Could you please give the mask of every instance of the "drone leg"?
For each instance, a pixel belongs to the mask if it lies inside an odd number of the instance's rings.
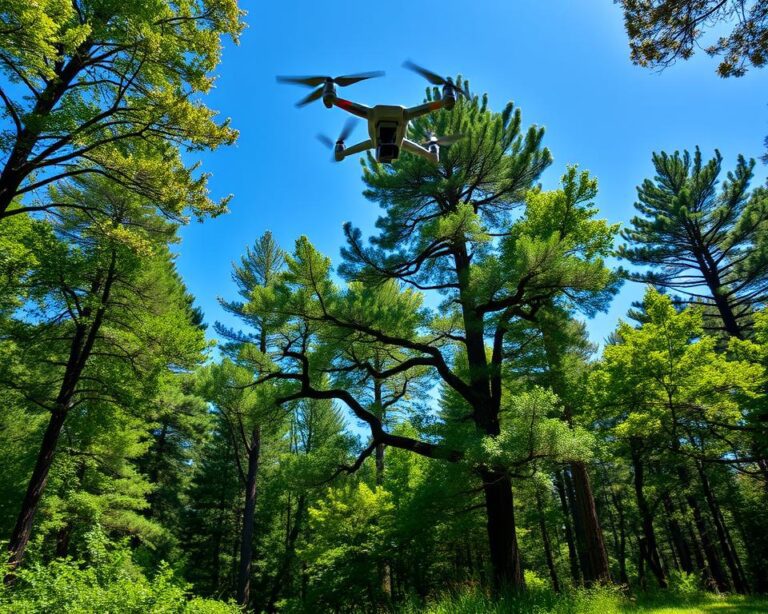
[[[353,155],[373,148],[373,141],[370,139],[367,140],[352,146],[344,149],[341,153],[341,157],[339,160],[351,155]]]
[[[420,145],[408,139],[403,139],[402,145],[402,149],[412,154],[420,156],[434,163],[439,162],[438,156],[428,150]]]

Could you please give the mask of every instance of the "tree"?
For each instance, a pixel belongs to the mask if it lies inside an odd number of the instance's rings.
[[[0,6],[3,26],[0,32],[0,67],[12,86],[0,88],[4,122],[0,147],[3,159],[0,171],[0,220],[26,212],[75,207],[101,211],[103,202],[79,203],[42,196],[32,201],[20,199],[64,178],[98,175],[116,186],[141,194],[168,216],[179,219],[188,207],[197,217],[223,212],[227,200],[216,203],[207,196],[205,175],[197,176],[182,161],[178,147],[198,151],[233,142],[236,134],[226,123],[216,123],[215,113],[200,102],[199,95],[209,91],[213,81],[210,75],[220,59],[220,39],[226,34],[236,41],[243,26],[235,0],[184,0],[180,3],[158,2],[151,5],[133,0],[121,3],[76,1],[69,3],[49,1],[34,3],[12,0]]]
[[[564,412],[563,418],[572,428],[576,423],[584,396],[583,382],[586,371],[586,359],[593,350],[589,342],[583,324],[571,320],[568,313],[561,308],[550,306],[540,310],[536,318],[536,325],[540,332],[544,363],[547,373],[545,381],[563,402]],[[598,516],[593,490],[586,463],[581,459],[576,459],[570,464],[567,488],[573,485],[574,523],[580,555],[582,577],[587,585],[609,582],[611,578],[608,557]],[[605,300],[610,296],[603,293],[601,298]],[[604,305],[592,305],[592,313],[596,307]]]
[[[384,204],[388,214],[377,222],[383,233],[374,240],[375,248],[364,247],[359,232],[349,228],[343,273],[354,282],[340,292],[329,279],[330,264],[304,239],[299,240],[280,293],[258,297],[264,310],[287,317],[293,326],[275,359],[280,369],[270,376],[299,383],[299,387],[282,401],[302,396],[340,399],[371,428],[372,443],[354,465],[358,466],[379,442],[430,457],[457,461],[468,452],[386,432],[380,420],[345,389],[325,389],[314,375],[344,353],[344,346],[353,343],[376,343],[408,351],[414,355],[382,373],[366,363],[353,367],[382,379],[415,367],[426,367],[466,403],[465,421],[474,425],[476,437],[499,437],[501,430],[503,352],[505,335],[512,319],[532,317],[543,304],[554,299],[585,300],[612,284],[613,276],[602,263],[617,228],[593,219],[595,183],[587,174],[570,169],[563,179],[563,188],[552,192],[528,191],[528,184],[549,158],[538,150],[541,132],[532,129],[524,140],[518,133],[519,117],[509,106],[502,115],[494,115],[476,99],[432,120],[468,134],[467,142],[450,149],[437,167],[408,157],[390,171],[371,162],[366,175],[370,195]],[[476,468],[485,495],[489,546],[496,584],[522,588],[523,582],[516,542],[510,472],[501,465],[479,464]],[[439,315],[420,310],[420,297],[411,290],[394,292],[393,281],[440,291],[446,296]],[[508,215],[520,198],[525,198],[525,212],[513,222]],[[458,351],[467,360],[465,369],[453,361]]]
[[[753,314],[768,298],[768,243],[765,238],[768,227],[768,192],[761,187],[749,192],[749,184],[753,176],[754,161],[739,157],[735,171],[729,172],[718,188],[722,159],[719,152],[705,164],[698,149],[692,157],[688,153],[654,154],[653,161],[657,174],[654,180],[646,179],[638,189],[638,202],[634,205],[641,215],[634,217],[621,236],[630,243],[619,247],[619,255],[635,265],[651,269],[628,275],[632,279],[681,293],[683,303],[703,305],[715,311],[717,318],[709,321],[708,328],[724,330],[730,336],[743,338],[748,334]]]
[[[268,385],[249,387],[253,374],[246,368],[253,365],[250,354],[261,355],[267,351],[270,336],[273,332],[270,319],[250,310],[248,302],[236,301],[228,302],[220,298],[220,303],[226,311],[235,315],[253,329],[244,333],[229,330],[217,323],[216,329],[227,341],[224,349],[236,363],[225,363],[213,368],[213,381],[208,398],[216,404],[229,426],[239,471],[245,490],[237,600],[244,607],[249,604],[254,523],[256,509],[257,477],[264,430],[277,430],[284,415],[273,399],[275,391]],[[256,288],[271,291],[284,265],[284,255],[268,230],[243,257],[239,266],[235,266],[232,275],[242,299],[248,301]],[[246,463],[240,464],[240,448],[244,453]]]
[[[717,31],[732,28],[729,32],[703,48],[708,55],[722,57],[717,71],[721,77],[743,76],[750,66],[760,68],[768,62],[768,9],[760,0],[615,0],[624,10],[626,30],[630,40],[631,57],[633,62],[642,66],[666,68],[679,59],[689,59],[704,36],[707,28]]]
[[[694,521],[705,559],[704,573],[721,590],[728,590],[730,581],[738,592],[747,591],[738,559],[719,511],[719,504],[709,482],[710,467],[724,464],[736,470],[752,465],[756,461],[743,453],[750,449],[751,440],[743,427],[753,422],[743,411],[749,407],[748,399],[758,394],[762,375],[761,366],[743,360],[731,359],[715,350],[717,339],[702,335],[702,316],[699,310],[690,308],[678,313],[669,298],[649,288],[644,301],[647,321],[637,328],[621,322],[618,332],[619,342],[606,347],[603,362],[594,376],[599,380],[595,387],[603,397],[603,410],[613,424],[613,434],[628,441],[632,458],[636,494],[643,524],[644,542],[640,551],[663,586],[666,582],[656,551],[651,505],[645,498],[643,470],[650,457],[672,469],[676,480],[674,488],[681,489]],[[699,476],[699,487],[711,514],[709,522],[695,489],[694,474]],[[718,543],[730,575],[730,580],[721,562]],[[710,521],[716,530],[713,538]]]
[[[167,246],[174,238],[176,226],[157,216],[154,206],[127,190],[117,190],[107,179],[82,177],[58,189],[57,198],[75,203],[98,202],[110,213],[106,221],[77,208],[65,209],[52,222],[36,221],[35,257],[38,264],[21,281],[23,286],[17,294],[27,296],[25,316],[10,321],[3,334],[24,351],[3,366],[0,376],[4,385],[19,392],[28,407],[42,410],[50,417],[8,547],[10,568],[14,569],[22,561],[31,533],[34,517],[44,491],[62,429],[69,414],[94,404],[141,405],[140,399],[150,399],[160,374],[170,368],[181,369],[191,367],[198,361],[205,346],[202,331],[194,324],[188,296],[175,271]]]
[[[189,490],[199,456],[212,429],[212,416],[206,401],[195,393],[197,378],[195,374],[180,372],[168,372],[160,378],[156,395],[142,412],[145,428],[149,430],[148,448],[139,460],[138,469],[152,483],[152,489],[147,498],[147,506],[144,513],[147,518],[163,527],[162,538],[153,543],[151,550],[147,552],[156,563],[176,559],[181,554],[178,550],[183,521],[183,511],[189,503]]]

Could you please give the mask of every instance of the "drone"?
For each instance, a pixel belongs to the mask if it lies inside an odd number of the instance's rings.
[[[458,96],[469,97],[469,91],[458,87],[449,76],[445,78],[408,60],[403,66],[421,75],[434,85],[442,87],[440,99],[431,101],[412,107],[389,105],[378,105],[370,107],[341,98],[337,95],[336,87],[345,87],[364,80],[383,76],[384,72],[378,71],[333,77],[327,76],[277,77],[278,82],[301,85],[315,89],[295,105],[300,108],[321,98],[325,108],[338,107],[351,114],[367,121],[369,138],[350,147],[344,145],[355,127],[355,120],[350,118],[335,141],[324,135],[317,135],[321,142],[333,150],[333,158],[338,162],[349,156],[369,150],[375,150],[376,161],[380,163],[390,163],[398,158],[403,150],[435,163],[439,161],[440,147],[450,145],[460,139],[463,135],[437,136],[431,133],[427,141],[420,143],[410,140],[406,136],[410,121],[443,108],[453,110]]]

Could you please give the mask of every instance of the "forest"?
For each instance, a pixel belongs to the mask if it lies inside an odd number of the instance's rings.
[[[619,225],[598,208],[598,178],[576,164],[555,165],[542,128],[526,120],[519,105],[484,95],[481,84],[454,77],[468,95],[409,124],[414,140],[450,133],[463,137],[441,151],[439,163],[405,154],[390,165],[362,156],[360,205],[378,212],[372,237],[354,219],[344,225],[341,254],[323,254],[306,235],[282,245],[272,232],[258,227],[231,269],[233,293],[217,298],[228,323],[209,320],[176,267],[183,227],[225,215],[238,201],[211,196],[209,175],[194,157],[236,144],[238,130],[207,104],[224,44],[237,43],[250,18],[236,0],[37,0],[0,0],[0,543],[4,558],[0,613],[448,612],[768,612],[768,188],[755,178],[761,161],[687,146],[644,153],[654,172],[636,184],[635,217]],[[760,70],[768,56],[768,9],[763,2],[622,0],[629,53],[638,68],[662,69],[697,53],[719,57],[712,80]],[[600,344],[589,337],[588,321],[603,316],[619,293],[634,284],[644,293]],[[729,33],[701,51],[700,30],[725,24]],[[550,190],[541,181],[548,169],[561,178]],[[439,88],[428,88],[426,101],[439,100]]]

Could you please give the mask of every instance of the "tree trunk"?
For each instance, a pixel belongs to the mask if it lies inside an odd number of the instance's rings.
[[[251,440],[248,451],[248,464],[245,488],[245,501],[242,525],[238,579],[237,601],[243,608],[247,607],[250,600],[250,588],[254,529],[257,489],[257,475],[260,453],[260,430],[258,426],[251,432]]]
[[[595,501],[586,465],[582,462],[572,462],[571,467],[577,504],[583,527],[589,570],[587,585],[607,583],[611,583],[610,569],[602,532],[597,513]]]
[[[672,541],[681,570],[686,573],[693,573],[694,568],[691,556],[691,551],[679,523],[675,517],[675,506],[668,491],[662,497],[662,502],[666,513]]]
[[[630,450],[633,468],[635,493],[639,512],[641,517],[641,524],[644,538],[640,541],[640,551],[661,588],[665,588],[668,586],[664,571],[659,560],[657,543],[653,523],[653,517],[644,492],[644,468],[640,452],[642,442],[636,438],[631,438],[630,443]]]
[[[568,549],[571,575],[574,586],[580,586],[582,583],[578,557],[571,522],[571,512],[569,509],[564,486],[563,479],[561,472],[555,472],[555,485],[557,489],[560,501],[563,517],[565,537]]]
[[[560,592],[560,585],[552,554],[551,547],[544,515],[544,508],[540,492],[537,487],[535,492],[535,496],[537,508],[539,525],[545,554],[545,559],[550,576],[553,590],[558,593]]]
[[[745,578],[742,576],[741,563],[728,535],[722,515],[714,493],[711,488],[709,480],[700,463],[697,463],[697,468],[700,478],[707,503],[711,513],[720,545],[733,582],[734,589],[738,592],[744,594],[749,593]]]
[[[67,413],[65,409],[59,408],[52,412],[23,501],[20,511],[7,548],[9,554],[8,563],[8,571],[5,576],[4,580],[7,585],[13,583],[15,576],[13,572],[22,562],[30,538],[35,515],[47,482],[51,466],[52,466],[58,441]]]
[[[716,589],[720,591],[728,591],[730,587],[727,576],[722,566],[716,549],[710,538],[709,529],[703,516],[698,502],[693,494],[689,492],[686,495],[686,500],[693,514],[694,522],[700,538],[702,548],[712,580]],[[678,474],[680,478],[681,484],[687,491],[690,487],[690,481],[687,469],[682,466],[678,468]]]
[[[377,486],[383,485],[384,477],[384,464],[385,444],[378,444],[375,449],[375,481]]]
[[[617,556],[619,564],[619,580],[622,585],[628,586],[629,582],[626,567],[626,525],[624,508],[621,500],[611,488],[610,490],[611,499],[618,515],[619,535],[619,544]]]
[[[576,499],[574,486],[570,470],[563,470],[565,492],[573,522],[575,539],[581,577],[586,586],[590,581],[590,577],[589,562],[587,554],[587,544],[585,532],[583,525],[583,517],[579,511]]]
[[[303,494],[298,497],[296,512],[294,518],[294,522],[288,534],[286,541],[286,551],[274,581],[266,609],[267,612],[276,612],[275,606],[286,585],[290,585],[290,569],[295,555],[296,543],[300,534],[303,525],[307,502],[306,495]]]
[[[508,588],[516,592],[524,590],[525,584],[519,557],[519,552],[515,530],[514,507],[511,479],[505,474],[485,469],[481,471],[487,516],[487,530],[493,573],[494,589],[499,590]]]

